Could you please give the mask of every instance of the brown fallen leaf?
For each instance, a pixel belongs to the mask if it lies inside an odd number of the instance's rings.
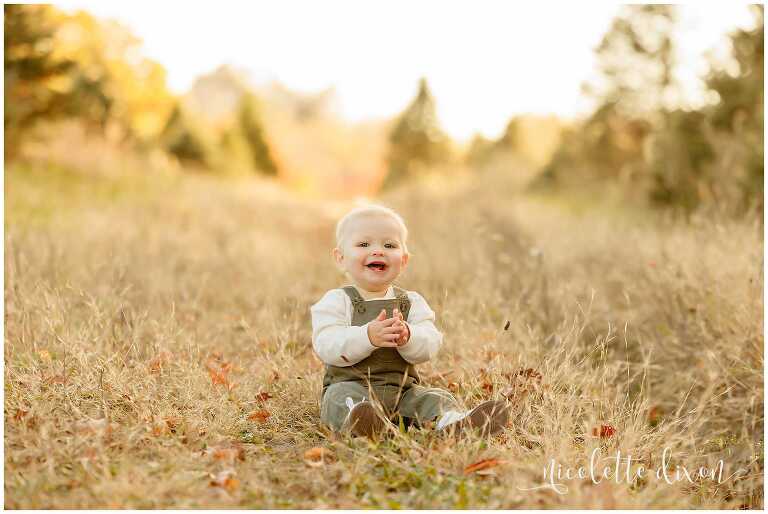
[[[256,394],[256,399],[261,402],[267,402],[265,401],[274,397],[270,394],[271,393],[266,392],[260,392],[257,396]]]
[[[314,447],[304,452],[304,457],[305,463],[311,466],[315,467],[322,466],[333,457],[332,453],[328,449],[321,447]]]
[[[18,422],[22,420],[22,418],[28,414],[28,411],[20,409],[16,409],[16,412],[14,416],[14,420]]]
[[[175,433],[175,432],[181,423],[181,419],[179,417],[171,416],[163,419],[168,429],[171,433]]]
[[[235,476],[235,471],[231,469],[227,469],[220,472],[215,475],[211,474],[209,475],[211,479],[209,483],[210,487],[220,487],[230,492],[234,491],[240,486],[240,481]]]
[[[237,460],[244,461],[245,459],[245,450],[239,445],[230,443],[228,444],[224,444],[210,447],[205,450],[204,454],[210,456],[215,460],[233,463]]]
[[[472,464],[471,464],[464,468],[464,474],[468,474],[475,473],[495,467],[502,463],[503,461],[493,458],[488,459],[484,459]]]
[[[611,425],[604,424],[599,427],[599,430],[597,427],[593,427],[592,431],[592,435],[596,437],[605,438],[609,438],[616,434],[616,429]]]
[[[159,437],[169,432],[169,428],[167,424],[161,422],[157,422],[152,424],[151,431],[155,437]]]
[[[168,364],[172,356],[169,352],[165,351],[160,351],[149,363],[149,373],[152,374],[160,373],[164,367]]]
[[[498,393],[505,398],[510,401],[518,401],[522,399],[530,393],[531,389],[525,385],[520,383],[514,383],[510,386],[506,387]]]
[[[258,411],[254,411],[249,414],[247,418],[250,421],[255,421],[261,423],[266,423],[268,419],[271,415],[271,413],[265,410],[260,410]]]
[[[648,413],[648,420],[651,426],[655,426],[658,425],[662,417],[662,409],[658,406],[653,406]]]
[[[542,380],[542,376],[539,372],[532,368],[523,369],[521,368],[517,373],[517,375],[527,379],[534,379],[540,382]]]
[[[223,362],[221,359],[220,354],[216,354],[215,358],[209,358],[205,365],[211,379],[213,385],[222,385],[231,390],[234,386],[230,384],[229,374],[233,367],[232,363],[228,362]]]

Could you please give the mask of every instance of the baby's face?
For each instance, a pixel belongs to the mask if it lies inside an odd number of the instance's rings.
[[[351,277],[355,284],[367,291],[382,292],[398,277],[408,262],[408,254],[404,252],[399,225],[389,216],[372,214],[360,216],[351,220],[346,227],[342,239],[342,248],[335,248],[333,254],[338,265]]]

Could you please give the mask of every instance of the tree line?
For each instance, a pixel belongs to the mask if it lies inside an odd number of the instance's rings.
[[[593,183],[617,183],[642,196],[653,205],[690,211],[707,204],[735,205],[739,209],[762,208],[763,176],[763,6],[753,6],[755,28],[737,30],[730,35],[733,61],[730,68],[714,64],[704,81],[711,101],[703,107],[688,109],[680,107],[680,87],[676,81],[674,35],[677,19],[676,7],[665,5],[631,5],[621,10],[596,50],[600,80],[585,85],[584,92],[595,99],[596,107],[589,117],[564,130],[560,142],[531,187],[535,189],[558,189]],[[137,151],[160,148],[190,169],[221,170],[237,166],[265,175],[277,175],[281,166],[271,145],[259,98],[245,87],[231,116],[214,130],[188,110],[182,101],[167,90],[163,66],[139,55],[139,41],[123,26],[98,21],[86,13],[66,14],[49,5],[4,5],[5,161],[15,158],[20,147],[40,123],[76,118],[94,133],[107,133]],[[478,170],[496,157],[520,154],[528,127],[518,118],[512,118],[502,136],[495,141],[477,136],[461,156],[438,123],[435,102],[425,78],[420,80],[414,99],[394,121],[389,132],[385,188],[399,184],[442,165],[457,162]]]
[[[753,5],[754,28],[736,30],[730,36],[732,65],[714,64],[703,79],[711,102],[701,108],[687,109],[679,107],[680,90],[675,78],[674,28],[678,20],[676,7],[667,5],[626,6],[613,23],[596,50],[601,81],[585,85],[585,92],[597,100],[597,107],[585,121],[565,133],[561,145],[534,185],[538,188],[557,188],[596,180],[623,183],[627,189],[641,192],[652,205],[677,209],[689,213],[703,206],[719,205],[738,213],[763,208],[763,195],[764,29],[764,6]]]

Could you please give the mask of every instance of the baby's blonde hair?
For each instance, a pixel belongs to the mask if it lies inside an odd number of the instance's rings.
[[[400,229],[404,254],[408,252],[406,244],[408,234],[408,230],[402,217],[392,209],[381,205],[373,204],[369,204],[358,207],[352,209],[339,220],[336,226],[336,239],[337,247],[342,248],[343,238],[347,226],[352,219],[366,215],[378,215],[387,216],[394,220]]]

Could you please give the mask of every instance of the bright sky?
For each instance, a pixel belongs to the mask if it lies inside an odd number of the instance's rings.
[[[391,117],[402,111],[415,94],[419,76],[426,76],[437,102],[439,120],[446,131],[459,140],[466,140],[475,132],[497,138],[512,115],[524,113],[555,114],[568,117],[587,112],[591,105],[580,95],[580,84],[593,75],[594,50],[620,6],[614,3],[524,3],[488,0],[453,2],[389,0],[385,2],[343,0],[310,1],[202,2],[111,2],[103,1],[62,1],[55,4],[67,10],[83,9],[98,17],[117,19],[143,40],[145,55],[165,65],[170,89],[178,93],[186,92],[197,76],[225,64],[249,70],[255,85],[276,79],[295,91],[312,92],[335,86],[342,115],[351,121]],[[698,77],[708,69],[702,53],[715,47],[724,54],[724,34],[736,26],[749,26],[752,18],[746,4],[720,3],[680,6],[680,76],[693,103],[701,96]]]

